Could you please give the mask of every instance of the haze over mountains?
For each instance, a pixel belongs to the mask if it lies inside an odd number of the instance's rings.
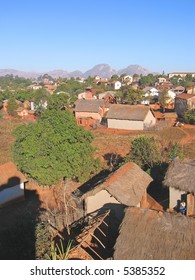
[[[3,76],[13,74],[14,76],[18,75],[16,76],[27,78],[36,78],[40,76],[41,75],[47,74],[53,77],[54,78],[63,77],[61,78],[66,78],[75,77],[73,78],[79,77],[88,78],[86,77],[91,76],[93,77],[97,75],[104,78],[109,78],[113,75],[115,74],[119,75],[124,74],[132,75],[136,73],[137,74],[147,75],[152,72],[150,70],[146,69],[139,65],[130,65],[123,69],[117,70],[113,69],[110,65],[106,64],[99,64],[97,65],[83,73],[82,71],[78,70],[71,72],[69,72],[65,70],[56,70],[45,72],[29,72],[12,69],[0,69],[0,76]]]

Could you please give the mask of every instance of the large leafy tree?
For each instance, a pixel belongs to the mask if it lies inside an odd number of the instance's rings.
[[[46,110],[42,115],[42,116],[36,123],[20,126],[15,131],[16,140],[13,149],[13,157],[15,162],[20,169],[22,171],[39,182],[42,185],[52,185],[64,178],[75,178],[81,181],[85,181],[94,173],[99,169],[99,161],[94,159],[93,155],[94,149],[91,145],[93,137],[89,131],[86,131],[81,127],[76,126],[75,120],[71,112],[67,111]]]

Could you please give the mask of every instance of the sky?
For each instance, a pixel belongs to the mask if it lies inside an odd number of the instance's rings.
[[[56,69],[61,69],[69,71],[80,70],[85,72],[97,64],[106,63],[118,71],[132,64],[137,64],[154,72],[192,71],[195,72],[195,22],[194,18],[195,0],[119,0],[38,0],[0,0],[0,69],[14,69],[25,71],[45,72]]]

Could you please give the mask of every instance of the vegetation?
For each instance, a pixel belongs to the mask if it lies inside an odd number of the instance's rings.
[[[44,185],[52,185],[64,178],[74,178],[80,181],[84,181],[89,178],[91,174],[95,173],[99,167],[99,161],[93,158],[94,148],[91,147],[91,143],[93,139],[92,135],[89,131],[85,131],[82,127],[78,127],[71,112],[67,111],[66,112],[50,110],[52,111],[46,110],[42,115],[42,117],[35,123],[20,126],[15,130],[16,141],[13,147],[13,158],[19,169],[34,179],[38,181],[39,184]]]
[[[181,151],[181,146],[177,143],[173,143],[171,140],[166,147],[163,147],[157,139],[153,136],[140,135],[135,138],[131,143],[131,148],[130,152],[126,157],[126,161],[130,161],[130,160],[136,163],[144,170],[155,176],[160,172],[166,167],[167,167],[170,161],[177,157],[181,158],[185,157]]]
[[[159,147],[156,140],[153,136],[149,137],[148,137],[144,135],[139,135],[141,136],[137,136],[132,142],[132,145],[130,153],[127,157],[127,160],[131,160],[136,163],[145,170],[151,169],[154,165],[159,163],[160,161],[160,152]]]
[[[184,113],[183,118],[184,123],[190,124],[194,125],[195,123],[195,109],[191,109],[193,110],[189,110]]]
[[[127,86],[124,87],[123,86],[121,90],[122,94],[122,100],[128,103],[129,104],[133,104],[138,103],[143,100],[142,96],[143,94],[142,90],[137,90]]]
[[[17,103],[14,97],[10,97],[10,99],[8,101],[7,107],[7,111],[10,116],[16,117],[17,115],[16,111],[18,107]]]

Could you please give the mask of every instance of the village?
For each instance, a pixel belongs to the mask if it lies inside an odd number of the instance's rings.
[[[0,230],[0,259],[33,259],[130,260],[155,260],[159,259],[178,260],[193,260],[195,256],[195,235],[195,196],[194,170],[195,162],[195,73],[175,72],[169,74],[141,76],[137,74],[131,75],[113,75],[110,79],[98,76],[85,78],[55,79],[46,74],[35,81],[22,79],[12,76],[0,77],[1,116],[0,121],[1,130],[0,137],[1,144],[0,177],[0,219],[2,223]],[[40,162],[31,161],[32,155],[36,148],[33,143],[41,134],[45,134],[42,147],[36,155],[42,154],[41,162],[53,149],[51,145],[47,148],[47,137],[64,134],[60,132],[61,115],[63,121],[63,114],[67,114],[66,119],[67,125],[64,129],[70,130],[72,134],[62,139],[68,139],[68,145],[63,146],[64,142],[56,136],[55,145],[61,147],[61,155],[53,159],[53,165],[58,165],[59,172],[54,173],[50,163],[42,162],[43,169],[39,175],[37,170]],[[68,165],[70,161],[75,163],[63,174],[62,164]],[[96,164],[87,154],[90,145]],[[44,120],[53,122],[54,134]],[[80,147],[76,142],[78,136],[86,145]],[[24,132],[29,133],[30,144],[23,142],[26,136]],[[48,173],[45,183],[43,179],[45,172]],[[74,166],[78,174],[70,170]],[[88,169],[89,177],[84,176]],[[34,130],[36,124],[39,134]],[[16,79],[20,82],[13,86]],[[66,161],[61,161],[63,154]],[[54,182],[55,176],[59,182]],[[19,131],[13,135],[14,130]],[[32,133],[28,130],[30,126]]]

